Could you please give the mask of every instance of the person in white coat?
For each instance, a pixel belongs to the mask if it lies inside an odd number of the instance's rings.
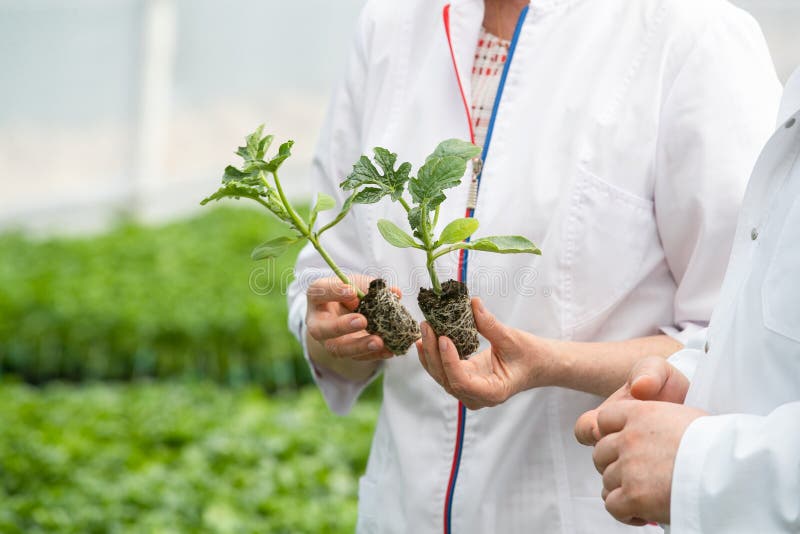
[[[365,334],[365,317],[352,313],[356,301],[309,248],[301,252],[289,293],[290,326],[302,343],[319,387],[333,412],[346,413],[371,379],[383,372],[383,400],[366,472],[359,485],[358,532],[614,532],[629,529],[607,515],[595,489],[599,481],[589,454],[571,435],[575,419],[621,385],[632,362],[648,354],[670,355],[707,323],[719,289],[748,172],[772,126],[781,90],[762,33],[750,16],[722,0],[538,0],[531,3],[508,0],[367,1],[341,85],[335,92],[314,161],[312,188],[345,201],[338,187],[360,155],[382,145],[418,168],[437,143],[448,138],[473,139],[484,148],[479,194],[468,176],[448,194],[439,219],[443,223],[462,216],[466,207],[481,221],[479,235],[525,234],[542,247],[542,257],[474,254],[461,266],[457,253],[441,259],[440,277],[462,278],[507,325],[533,334],[541,353],[564,365],[565,373],[533,388],[490,410],[469,413],[431,378],[415,356],[388,358],[379,338]],[[418,318],[417,289],[426,284],[423,256],[385,244],[375,228],[379,217],[406,226],[404,215],[388,202],[356,207],[343,223],[325,235],[327,251],[364,287],[371,276],[381,276],[403,291],[403,302]],[[484,35],[492,35],[506,52],[489,115],[471,72]]]
[[[672,534],[717,533],[800,533],[800,246],[800,69],[788,83],[781,108],[778,127],[759,158],[745,196],[730,263],[710,326],[705,349],[685,349],[666,361],[652,360],[632,370],[629,385],[598,409],[584,415],[575,427],[578,439],[587,444],[595,444],[594,459],[603,476],[603,495],[608,509],[617,519],[633,524],[648,520],[670,524]]]

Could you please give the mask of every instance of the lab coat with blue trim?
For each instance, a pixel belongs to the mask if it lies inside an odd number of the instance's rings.
[[[470,254],[467,284],[504,323],[545,337],[579,341],[620,340],[666,332],[682,341],[707,324],[723,277],[745,184],[759,151],[772,129],[781,90],[762,33],[752,17],[722,0],[543,0],[533,2],[522,27],[497,115],[475,214],[481,225],[476,235],[524,234],[541,246],[543,256]],[[450,137],[469,139],[469,130],[442,21],[442,0],[369,0],[363,11],[342,82],[335,92],[313,164],[311,187],[345,201],[337,186],[360,155],[382,145],[418,168],[437,143]],[[577,444],[571,431],[578,415],[600,403],[596,396],[558,388],[542,388],[521,393],[500,406],[467,414],[460,468],[452,504],[452,533],[565,532],[627,532],[605,512],[590,451]],[[358,532],[383,533],[440,532],[457,428],[457,403],[426,374],[414,353],[389,360],[383,366],[383,398],[366,473],[360,482]],[[380,217],[406,227],[404,213],[389,202],[355,207],[343,223],[324,235],[325,248],[344,269],[383,277],[403,290],[403,303],[421,320],[416,298],[419,287],[428,286],[423,254],[385,244],[375,226]],[[450,13],[453,49],[468,102],[472,99],[469,79],[484,8],[481,0],[453,0]],[[312,249],[305,248],[298,259],[295,282],[289,290],[290,328],[304,340],[305,288],[314,278],[331,274]],[[346,414],[363,388],[318,367],[314,376],[332,411]],[[464,215],[469,187],[468,176],[443,205],[439,226]],[[438,262],[441,279],[456,278],[456,253]]]
[[[736,233],[731,260],[709,328],[707,350],[682,351],[674,357],[693,379],[685,404],[709,411],[713,416],[698,419],[690,425],[682,439],[674,467],[671,504],[672,534],[690,534],[711,532],[776,534],[800,532],[800,69],[788,82],[777,128],[758,160],[746,193]]]

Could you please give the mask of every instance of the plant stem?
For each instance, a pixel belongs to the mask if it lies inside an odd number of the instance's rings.
[[[282,203],[287,212],[290,216],[297,229],[306,237],[310,237],[310,230],[300,217],[296,212],[291,204],[286,197],[282,188],[277,172],[272,172],[276,188]]]
[[[439,281],[437,273],[436,274],[434,263],[435,259],[431,250],[427,250],[427,259],[426,266],[432,283],[433,289],[435,294],[441,295],[442,291],[441,285]]]
[[[398,199],[400,203],[406,211],[406,212],[410,212],[411,210],[411,208],[407,201],[403,198],[401,197]]]
[[[426,265],[432,284],[435,295],[441,295],[442,291],[438,276],[436,272],[434,263],[435,259],[431,233],[428,227],[429,220],[427,205],[423,204],[420,207],[420,218],[422,239],[427,258]]]
[[[320,244],[316,236],[311,235],[307,238],[323,259],[342,282],[353,287],[356,292],[359,299],[363,299],[365,295],[342,271]]]
[[[432,232],[436,227],[438,223],[440,210],[440,206],[437,206],[435,210],[434,218],[432,226]]]
[[[276,172],[272,172],[273,176],[279,196],[284,207],[291,218],[298,231],[311,242],[312,245],[341,281],[350,286],[355,290],[359,299],[363,299],[365,295],[342,271],[320,244],[318,238],[302,220],[286,197],[283,190],[279,179]]]

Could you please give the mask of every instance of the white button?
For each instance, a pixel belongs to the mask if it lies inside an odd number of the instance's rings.
[[[758,239],[759,233],[757,229],[755,228],[754,227],[751,231],[751,239],[754,241]]]
[[[788,129],[793,127],[796,123],[796,119],[795,118],[791,118],[786,122],[785,127],[786,128]]]

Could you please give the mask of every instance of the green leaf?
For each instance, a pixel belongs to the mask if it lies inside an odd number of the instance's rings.
[[[365,185],[380,185],[382,181],[381,175],[368,157],[363,154],[354,165],[351,173],[339,186],[345,190],[353,190]]]
[[[444,190],[457,186],[460,182],[466,171],[467,160],[457,156],[429,157],[425,164],[420,168],[417,177],[410,179],[409,190],[415,203],[426,206],[429,211],[434,209],[445,200]]]
[[[471,218],[461,218],[453,221],[444,228],[439,239],[439,244],[455,244],[463,241],[472,235],[479,228],[479,223],[477,219]]]
[[[246,145],[243,147],[238,147],[236,154],[242,157],[246,163],[259,160],[263,158],[263,150],[259,155],[259,150],[262,145],[261,133],[263,133],[264,125],[262,124],[252,133],[246,137]]]
[[[290,140],[280,145],[278,154],[271,159],[267,164],[266,169],[269,172],[276,172],[285,160],[291,156],[291,149],[295,141]]]
[[[237,182],[227,182],[214,193],[200,202],[202,206],[212,201],[219,200],[223,198],[250,198],[256,200],[260,200],[268,195],[264,191],[256,187],[247,185]]]
[[[311,211],[308,222],[308,227],[313,228],[316,222],[318,215],[320,212],[329,210],[334,208],[336,204],[334,198],[329,195],[322,193],[318,193],[317,200]]]
[[[469,142],[458,139],[449,139],[440,143],[427,159],[449,157],[451,156],[458,157],[465,160],[469,160],[480,155],[482,148]]]
[[[364,204],[377,202],[384,196],[391,196],[393,200],[399,199],[403,194],[411,169],[411,164],[407,162],[402,163],[396,170],[394,166],[397,160],[397,154],[393,153],[382,147],[375,147],[374,152],[374,159],[378,167],[366,156],[362,155],[354,165],[351,174],[339,185],[345,190],[355,190],[367,186],[377,186],[369,188],[369,193],[357,198],[354,202]]]
[[[377,203],[385,194],[383,189],[372,187],[364,188],[353,196],[353,202],[357,204],[370,204]]]
[[[312,211],[316,213],[333,209],[336,205],[336,202],[334,198],[324,193],[318,193],[316,203]]]
[[[503,254],[524,253],[541,255],[541,251],[529,240],[522,236],[490,236],[478,239],[468,244],[467,248],[472,250],[498,253]]]
[[[386,219],[380,219],[378,222],[378,227],[379,231],[386,241],[392,245],[399,248],[405,248],[416,247],[417,244],[413,238],[392,222]]]
[[[421,211],[420,207],[413,207],[408,214],[408,220],[409,224],[413,231],[414,236],[421,240],[422,240],[421,228],[422,220]]]
[[[270,240],[256,247],[251,254],[251,258],[254,260],[258,260],[277,257],[281,255],[293,244],[300,240],[294,237],[281,236]]]

